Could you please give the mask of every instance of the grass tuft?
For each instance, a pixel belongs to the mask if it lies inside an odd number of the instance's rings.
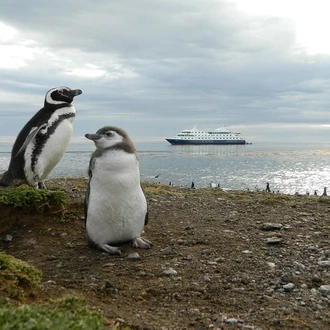
[[[52,191],[41,189],[36,189],[29,187],[16,187],[12,188],[0,189],[0,204],[17,208],[28,208],[35,209],[41,213],[54,207],[63,207],[67,204],[69,200],[68,196],[64,192],[60,191]]]
[[[22,305],[17,308],[12,308],[8,306],[0,308],[0,329],[13,330],[42,330],[46,329],[59,330],[99,330],[104,329],[104,320],[102,315],[94,311],[89,310],[85,305],[85,300],[77,297],[67,297],[57,300],[52,300],[43,305]]]
[[[25,297],[37,287],[40,282],[41,276],[41,271],[31,266],[25,262],[7,254],[0,252],[0,294],[3,296],[7,296],[11,298],[17,299],[21,299]]]
[[[177,196],[177,197],[181,196],[185,196],[187,194],[187,190],[180,190],[176,187],[170,186],[172,185],[168,185],[157,183],[142,183],[142,186],[145,193],[148,198],[154,198],[161,195],[173,196]]]

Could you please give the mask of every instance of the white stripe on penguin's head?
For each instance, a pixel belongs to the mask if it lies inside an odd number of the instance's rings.
[[[59,104],[66,104],[64,103],[70,104],[73,100],[74,97],[81,94],[83,92],[79,89],[73,90],[68,87],[64,86],[60,86],[60,87],[53,88],[49,90],[46,94],[45,99],[45,106],[48,104],[56,105]]]

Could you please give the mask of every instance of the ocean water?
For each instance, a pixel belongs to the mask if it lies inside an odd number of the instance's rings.
[[[201,146],[172,146],[165,141],[161,142],[135,143],[140,163],[141,180],[168,184],[170,183],[177,186],[190,187],[193,181],[196,188],[210,186],[211,181],[225,189],[242,190],[264,190],[268,181],[272,191],[290,194],[299,193],[304,195],[308,192],[313,195],[315,190],[319,195],[323,193],[324,187],[330,187],[330,143],[310,144],[295,144],[257,143],[250,145],[224,146],[213,146],[209,145]],[[95,146],[88,141],[84,143],[71,143],[65,155],[49,177],[86,177],[90,156]],[[0,174],[8,168],[12,143],[0,142]]]

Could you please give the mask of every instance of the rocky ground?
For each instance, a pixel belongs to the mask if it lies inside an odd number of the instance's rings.
[[[291,196],[261,192],[223,191],[219,189],[187,189],[144,183],[149,205],[149,223],[143,236],[154,243],[150,250],[137,250],[126,244],[122,246],[122,256],[113,256],[88,247],[85,235],[83,215],[83,199],[86,183],[84,179],[78,180],[58,179],[47,183],[50,189],[66,191],[71,198],[62,218],[55,214],[43,214],[18,210],[1,206],[0,233],[0,250],[26,261],[43,271],[43,281],[40,293],[34,298],[34,302],[41,302],[45,299],[71,294],[85,297],[91,308],[102,312],[109,321],[117,324],[118,328],[141,329],[330,329],[330,197],[306,196]]]

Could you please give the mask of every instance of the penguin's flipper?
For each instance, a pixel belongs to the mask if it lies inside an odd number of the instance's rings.
[[[85,223],[86,225],[87,217],[88,207],[89,203],[90,187],[91,182],[92,178],[92,170],[95,166],[95,158],[92,157],[90,160],[89,167],[88,171],[89,179],[86,190],[84,202],[84,213]]]
[[[144,225],[146,226],[148,223],[148,212],[146,212]]]
[[[19,150],[16,154],[15,157],[17,157],[20,153],[24,151],[28,145],[35,137],[41,129],[45,128],[47,125],[47,123],[44,124],[38,127],[33,127],[30,132],[28,136],[26,138],[23,144]]]
[[[85,225],[87,221],[88,206],[89,204],[90,185],[90,181],[89,181],[87,186],[85,195],[84,204],[84,211]]]
[[[148,210],[145,215],[145,219],[144,223],[145,227],[148,223]],[[140,186],[144,195],[146,195],[144,190],[140,182]]]

